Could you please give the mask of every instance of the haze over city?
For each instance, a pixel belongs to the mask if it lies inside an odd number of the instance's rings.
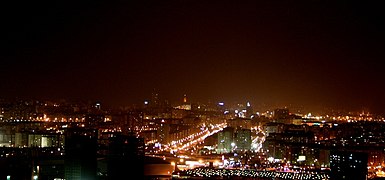
[[[37,180],[114,180],[119,179],[172,180],[193,179],[306,180],[310,179],[329,180],[353,179],[358,180],[379,180],[385,178],[385,26],[385,1],[263,1],[247,0],[243,1],[189,0],[151,1],[56,0],[52,1],[12,1],[0,4],[0,46],[0,180],[30,179]]]
[[[384,10],[383,2],[334,2],[330,1],[270,2],[246,1],[239,2],[221,1],[117,1],[113,2],[95,1],[57,1],[55,2],[41,2],[9,3],[3,12],[2,33],[0,98],[41,98],[99,100],[107,105],[120,106],[140,103],[149,98],[155,89],[163,99],[173,102],[180,102],[184,94],[188,94],[189,100],[199,102],[214,102],[245,103],[250,100],[254,105],[289,106],[300,106],[315,110],[330,108],[358,111],[366,110],[383,114],[385,105],[385,77],[383,73],[385,55]]]

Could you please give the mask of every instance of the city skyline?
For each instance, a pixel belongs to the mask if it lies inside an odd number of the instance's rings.
[[[245,1],[241,3],[234,3],[219,1],[117,2],[67,2],[27,2],[23,5],[10,3],[5,13],[4,29],[1,54],[2,60],[0,98],[37,98],[99,100],[106,104],[120,106],[138,104],[151,97],[151,93],[156,90],[162,98],[174,102],[181,102],[185,93],[192,102],[222,101],[232,103],[249,101],[254,104],[293,105],[314,109],[326,107],[359,111],[365,109],[377,113],[384,113],[385,101],[385,77],[382,73],[384,65],[382,61],[385,57],[384,7],[382,2],[322,2],[318,1],[304,2],[265,2]]]

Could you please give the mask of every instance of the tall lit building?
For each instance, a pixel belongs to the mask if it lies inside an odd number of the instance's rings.
[[[228,153],[232,152],[233,148],[235,148],[234,137],[233,139],[234,132],[234,128],[230,127],[228,127],[222,130],[223,131],[218,132],[218,138],[217,153],[220,154],[224,153]]]
[[[188,95],[184,94],[183,99],[183,103],[173,108],[187,110],[191,110],[192,108],[191,104],[189,102],[188,104],[187,96]]]
[[[246,118],[251,118],[251,117],[253,114],[253,108],[250,103],[251,102],[247,102],[246,107]]]
[[[157,127],[158,142],[160,142],[162,144],[168,144],[170,141],[170,131],[171,129],[170,124],[164,122],[166,121],[162,120],[161,119],[161,123],[158,124]]]
[[[235,135],[235,141],[236,151],[249,151],[251,148],[251,130],[249,129],[237,129]]]
[[[187,96],[188,95],[184,94],[183,101],[184,104],[187,103]]]

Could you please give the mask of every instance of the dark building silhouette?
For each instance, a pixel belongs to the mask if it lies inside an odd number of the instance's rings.
[[[31,179],[32,177],[32,162],[30,154],[25,156],[18,155],[14,157],[4,158],[0,158],[0,179],[5,179],[9,178],[13,180],[14,179]]]
[[[367,153],[357,152],[339,151],[335,150],[330,152],[330,167],[331,169],[330,180],[344,180],[342,179],[350,180],[354,179],[355,180],[365,180],[367,179],[368,169],[367,170],[368,155]]]
[[[268,156],[280,159],[286,158],[288,160],[294,163],[300,162],[296,160],[301,156],[299,155],[304,155],[307,157],[305,162],[299,161],[302,163],[310,163],[311,159],[319,155],[315,151],[311,151],[316,147],[313,147],[314,141],[314,133],[306,129],[306,126],[295,126],[289,125],[281,127],[280,128],[280,124],[276,124],[276,126],[272,126],[275,124],[273,124],[267,128],[268,136],[263,144],[264,148],[268,150]]]
[[[116,135],[115,137],[111,137],[110,140],[108,158],[108,165],[107,169],[108,179],[112,180],[121,179],[124,177],[135,177],[135,179],[144,179],[144,142],[143,138],[138,138],[132,135]]]
[[[46,180],[61,179],[65,177],[64,166],[64,157],[59,156],[55,155],[57,156],[47,157],[40,157],[35,160],[34,165],[34,171],[38,177],[39,180]]]
[[[66,131],[65,146],[65,156],[64,160],[65,172],[65,179],[74,180],[92,180],[96,179],[97,165],[97,130],[73,129],[69,129]]]
[[[59,151],[58,148],[49,148],[27,147],[22,148],[10,147],[0,147],[0,180],[10,179],[13,180],[30,180],[36,178],[40,180],[51,180],[57,178],[64,179],[64,160]]]
[[[274,117],[274,119],[278,122],[283,122],[288,119],[289,119],[289,110],[285,108],[286,109],[275,109],[273,113]]]

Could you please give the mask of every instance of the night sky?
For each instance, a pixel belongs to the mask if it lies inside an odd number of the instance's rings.
[[[71,1],[46,1],[14,2],[2,6],[1,35],[0,98],[53,98],[97,100],[110,105],[127,105],[140,102],[151,97],[151,93],[155,88],[161,97],[171,102],[182,101],[183,94],[187,94],[191,101],[200,102],[214,101],[243,102],[250,101],[254,104],[270,104],[280,106],[293,105],[316,109],[325,107],[354,110],[368,109],[373,112],[385,112],[385,4],[379,1],[367,2],[301,1],[217,1],[210,0],[148,1]]]

